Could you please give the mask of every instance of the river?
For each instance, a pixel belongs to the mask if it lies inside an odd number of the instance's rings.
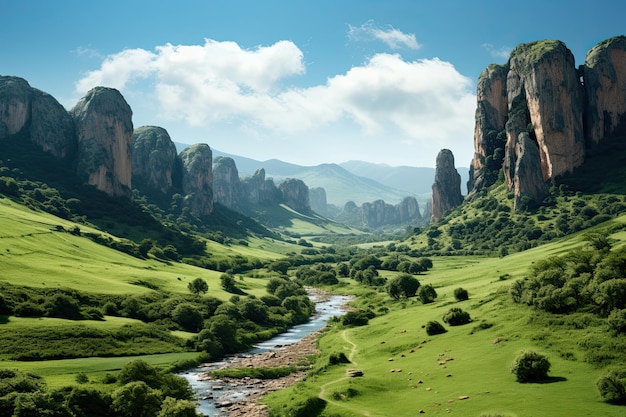
[[[226,365],[225,361],[208,363],[179,375],[188,380],[199,402],[197,410],[200,414],[211,417],[226,416],[226,412],[221,411],[219,405],[226,402],[233,403],[242,402],[246,400],[249,390],[254,389],[243,384],[229,385],[222,381],[206,380],[201,377],[208,371],[219,369]],[[351,297],[345,296],[321,296],[312,292],[309,297],[316,305],[315,313],[308,322],[295,326],[273,338],[255,345],[246,355],[263,353],[277,349],[284,346],[296,343],[308,335],[325,327],[329,319],[334,316],[340,316],[344,314],[344,309]]]

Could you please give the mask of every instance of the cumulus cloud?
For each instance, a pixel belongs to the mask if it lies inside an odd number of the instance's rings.
[[[493,44],[487,43],[485,43],[481,46],[488,51],[492,57],[500,59],[504,59],[506,60],[509,58],[512,51],[512,48],[507,46],[503,46],[499,48],[496,48]]]
[[[472,134],[475,99],[471,80],[458,72],[452,64],[436,59],[406,61],[398,54],[377,54],[342,74],[332,75],[323,84],[304,88],[295,86],[299,77],[305,73],[303,54],[295,44],[285,41],[249,50],[243,49],[235,43],[206,40],[203,45],[161,45],[152,50],[130,49],[107,57],[98,69],[89,73],[75,85],[78,92],[83,93],[97,85],[119,88],[123,94],[130,93],[139,81],[146,81],[140,87],[152,86],[147,94],[154,98],[160,113],[159,120],[181,121],[195,127],[209,127],[218,123],[230,122],[247,136],[309,137],[324,129],[337,132],[352,129],[354,137],[375,138],[383,143],[391,141],[420,145],[445,144]]]
[[[357,41],[363,41],[378,40],[383,42],[390,48],[395,50],[405,48],[416,50],[422,46],[417,42],[415,34],[406,34],[392,27],[386,29],[382,29],[376,26],[373,21],[369,21],[364,24],[357,27],[349,25],[348,36],[351,39]]]

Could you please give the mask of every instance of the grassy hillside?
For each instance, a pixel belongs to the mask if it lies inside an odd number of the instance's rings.
[[[286,415],[292,404],[303,404],[310,398],[324,399],[322,416],[406,416],[420,414],[453,414],[467,416],[494,415],[525,417],[536,416],[620,416],[625,413],[623,407],[602,402],[595,383],[608,367],[624,365],[625,335],[614,337],[608,331],[604,320],[584,312],[567,315],[548,314],[522,304],[514,304],[508,292],[511,282],[528,275],[530,265],[551,256],[561,255],[586,244],[583,232],[532,249],[500,258],[476,257],[435,257],[433,269],[418,278],[422,285],[432,284],[439,296],[433,304],[422,304],[416,298],[394,301],[382,291],[352,289],[361,295],[354,306],[379,312],[390,311],[370,320],[368,326],[348,327],[336,323],[320,341],[322,353],[317,362],[317,371],[303,382],[289,389],[272,394],[265,399],[277,415]],[[552,365],[549,379],[543,383],[518,383],[510,370],[511,364],[520,351],[530,349],[547,355]],[[458,307],[470,314],[472,322],[459,326],[445,326],[448,332],[430,337],[423,328],[429,320],[443,323],[442,317],[452,307]],[[621,353],[611,361],[600,363],[591,359],[603,349]],[[453,294],[459,286],[469,291],[469,301],[457,301]],[[343,352],[351,363],[332,365],[328,358]],[[349,369],[360,369],[364,376],[351,378],[346,375]],[[611,235],[620,245],[625,243],[623,231]],[[618,225],[626,223],[626,215],[612,222]]]

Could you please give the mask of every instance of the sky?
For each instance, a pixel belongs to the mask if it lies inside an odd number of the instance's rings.
[[[434,167],[437,153],[444,147],[453,151],[457,167],[468,167],[472,157],[476,86],[479,74],[491,63],[505,64],[512,49],[518,44],[546,39],[559,39],[571,49],[578,65],[583,63],[587,51],[600,41],[626,33],[626,2],[615,0],[597,2],[529,0],[521,2],[488,1],[416,0],[205,0],[199,1],[119,0],[0,0],[3,19],[0,25],[0,75],[22,76],[34,87],[50,94],[69,110],[94,86],[116,87],[132,108],[134,127],[149,125],[164,127],[174,142],[207,144],[215,150],[260,160],[275,159],[306,166],[359,160],[393,166]]]

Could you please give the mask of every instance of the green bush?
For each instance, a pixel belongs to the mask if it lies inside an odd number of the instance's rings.
[[[446,333],[447,331],[442,324],[436,321],[430,321],[425,325],[426,332],[429,336]]]
[[[466,289],[462,288],[456,288],[454,291],[454,296],[457,301],[463,301],[468,300],[469,296],[468,292]]]
[[[449,325],[454,326],[466,324],[471,321],[470,314],[457,307],[453,307],[446,312],[443,317],[443,321]]]
[[[342,324],[345,326],[363,326],[368,324],[369,320],[366,312],[362,310],[356,310],[354,311],[350,311],[345,314],[342,319]]]
[[[603,400],[611,403],[622,404],[626,403],[626,385],[623,376],[614,371],[609,371],[609,373],[599,378],[596,385]]]
[[[536,382],[547,379],[551,364],[545,355],[532,351],[523,351],[515,359],[511,368],[511,372],[515,375],[518,381],[523,383],[530,382]]]
[[[610,314],[607,320],[609,327],[613,331],[618,334],[622,333],[626,333],[626,309],[619,310],[613,310]]]
[[[425,304],[432,303],[437,297],[438,296],[436,290],[429,284],[419,287],[418,293],[417,294],[420,299],[421,302]]]

